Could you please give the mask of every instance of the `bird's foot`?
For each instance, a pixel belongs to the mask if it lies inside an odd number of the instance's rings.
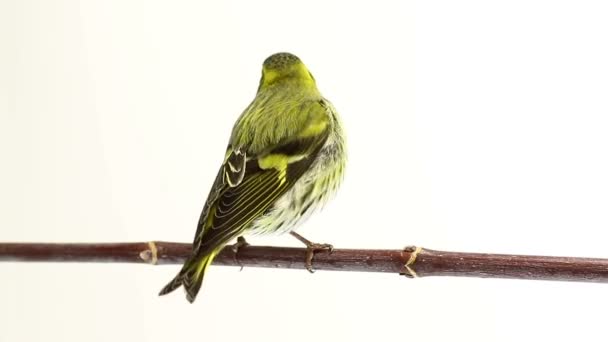
[[[236,243],[235,243],[230,247],[234,254],[234,260],[240,267],[241,265],[240,271],[242,271],[244,267],[241,263],[238,258],[238,254],[241,249],[245,247],[250,245],[245,239],[243,236],[239,236]]]
[[[305,259],[305,268],[311,273],[315,273],[312,265],[312,261],[315,253],[322,251],[327,251],[330,255],[333,251],[333,247],[331,244],[321,243],[314,243],[300,235],[292,231],[290,234],[306,245],[307,249]]]

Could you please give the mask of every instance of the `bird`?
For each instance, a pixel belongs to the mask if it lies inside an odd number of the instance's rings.
[[[290,233],[307,246],[305,267],[312,272],[312,261],[314,253],[320,250],[332,250],[332,245],[313,243],[294,231],[313,213],[322,208],[335,194],[342,182],[347,160],[345,135],[340,117],[331,102],[322,96],[316,85],[316,80],[301,59],[290,53],[283,52],[270,55],[262,64],[262,74],[255,97],[234,124],[223,162],[212,186],[199,219],[191,251],[179,273],[158,294],[165,295],[183,285],[189,303],[193,303],[201,287],[206,270],[220,251],[237,237],[237,242],[233,247],[236,253],[240,247],[248,245],[243,235]]]

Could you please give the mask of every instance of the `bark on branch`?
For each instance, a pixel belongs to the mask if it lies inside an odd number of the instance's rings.
[[[444,276],[525,279],[590,282],[608,282],[608,259],[494,254],[468,253],[439,251],[423,248],[410,247],[403,250],[337,249],[331,253],[323,252],[316,253],[312,265],[317,270],[397,273],[411,277]],[[153,242],[80,244],[76,243],[0,243],[0,262],[97,262],[101,263],[116,262],[122,263],[181,264],[190,253],[191,244],[154,241]],[[249,246],[240,248],[237,259],[231,248],[225,248],[214,261],[215,265],[276,268],[287,269],[305,269],[305,248],[296,248],[256,246]]]

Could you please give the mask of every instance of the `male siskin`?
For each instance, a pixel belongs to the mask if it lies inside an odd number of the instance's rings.
[[[232,240],[245,234],[290,233],[308,246],[307,267],[312,272],[311,262],[314,250],[322,248],[331,248],[330,245],[312,243],[293,231],[297,227],[316,210],[322,207],[335,192],[341,183],[346,162],[345,138],[338,115],[332,104],[320,94],[313,76],[299,58],[289,53],[276,53],[263,62],[262,75],[256,96],[234,125],[224,160],[203,208],[198,224],[191,253],[178,275],[161,290],[160,295],[164,295],[183,285],[189,302],[193,302],[199,292],[206,269],[226,244]]]

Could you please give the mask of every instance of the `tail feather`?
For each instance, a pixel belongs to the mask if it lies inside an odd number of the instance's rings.
[[[159,296],[165,295],[173,291],[183,285],[186,292],[186,297],[189,302],[193,303],[201,287],[205,272],[207,268],[211,263],[217,253],[210,253],[209,255],[197,260],[187,260],[182,268],[175,278],[171,281],[160,291]]]
[[[159,293],[159,296],[162,296],[172,292],[173,291],[181,286],[183,282],[184,274],[184,268],[182,268],[182,270],[178,273],[179,274],[172,279],[167,285],[165,285]]]

